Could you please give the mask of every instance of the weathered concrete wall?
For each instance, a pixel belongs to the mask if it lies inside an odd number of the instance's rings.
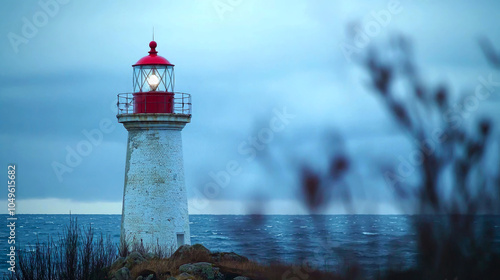
[[[129,131],[127,150],[124,193],[122,215],[121,238],[125,238],[128,243],[142,243],[147,247],[163,246],[174,249],[183,244],[178,244],[179,235],[183,234],[184,244],[190,244],[190,236],[187,199],[184,177],[181,130],[189,120],[179,118],[177,123],[170,114],[168,122],[161,118],[151,121],[151,118],[144,120],[144,114],[137,118],[130,116],[119,119]]]

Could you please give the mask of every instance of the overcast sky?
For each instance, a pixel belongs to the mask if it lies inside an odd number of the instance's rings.
[[[326,135],[336,132],[344,139],[337,145],[351,157],[354,176],[350,178],[358,213],[397,213],[401,211],[374,167],[382,160],[398,163],[398,155],[407,155],[410,145],[398,131],[376,97],[366,86],[366,76],[360,66],[352,62],[340,46],[347,44],[347,27],[354,22],[362,26],[378,26],[378,31],[369,36],[370,44],[383,42],[394,33],[406,34],[411,40],[419,68],[431,86],[444,81],[456,91],[476,87],[479,77],[493,73],[476,43],[479,36],[487,36],[496,46],[500,46],[498,13],[500,5],[498,1],[375,1],[253,1],[249,0],[183,1],[92,1],[62,0],[20,1],[3,1],[0,11],[0,61],[0,117],[0,159],[4,169],[10,162],[18,165],[18,213],[121,213],[127,133],[121,124],[117,123],[115,106],[117,93],[132,92],[132,65],[147,53],[154,25],[158,53],[176,65],[176,91],[189,92],[193,98],[193,121],[182,131],[186,182],[191,213],[246,213],[256,199],[266,199],[265,213],[306,213],[296,199],[299,193],[291,171],[288,176],[273,176],[253,155],[277,150],[294,155],[294,159],[320,165],[327,153]],[[262,149],[250,148],[251,139],[267,128],[274,117],[287,118],[283,129],[275,132]],[[242,171],[229,177],[230,181],[215,193],[205,194],[207,184],[218,182],[209,175],[225,171],[228,163],[237,163]],[[103,135],[78,162],[67,162],[67,158],[88,140],[86,135],[98,131]],[[336,203],[325,212],[345,213],[340,203]],[[7,192],[3,187],[0,200],[6,202]]]

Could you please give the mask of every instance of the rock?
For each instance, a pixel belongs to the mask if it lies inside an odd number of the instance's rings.
[[[125,265],[125,259],[124,257],[120,257],[118,258],[114,261],[110,267],[110,270],[117,270]]]
[[[144,257],[149,260],[150,259],[154,259],[158,257],[153,253],[147,253]]]
[[[138,280],[144,280],[143,276],[139,276],[135,279]]]
[[[249,260],[247,257],[239,255],[233,252],[220,252],[218,253],[212,253],[211,255],[214,260],[214,261],[218,262],[225,261],[231,261],[241,263],[250,261]]]
[[[136,252],[132,252],[126,257],[124,266],[130,269],[134,266],[145,261],[146,260],[140,253]]]
[[[131,279],[130,270],[128,269],[129,268],[123,267],[121,268],[115,272],[113,276],[113,280],[129,280]]]
[[[194,256],[201,257],[205,256],[210,257],[210,252],[207,248],[200,244],[188,245],[187,244],[180,247],[172,254],[171,258],[179,260],[186,259],[190,258],[190,256]]]
[[[177,278],[173,277],[168,277],[167,280],[179,280]]]
[[[207,253],[210,254],[210,250],[209,250],[201,244],[195,244],[191,246],[191,249],[195,251],[202,251]]]
[[[143,277],[144,280],[157,280],[157,276],[155,272],[151,270],[147,269],[142,269],[138,274],[138,275]]]
[[[194,276],[191,275],[187,273],[184,272],[174,278],[177,280],[194,280]]]
[[[186,244],[181,246],[172,254],[171,258],[172,257],[178,258],[183,255],[190,250],[191,250],[191,245]]]
[[[215,267],[210,263],[206,262],[201,262],[197,263],[180,265],[179,270],[181,272],[185,272],[196,276],[200,276],[202,279],[213,280],[220,280],[224,279],[224,277],[222,273],[220,273],[219,268]]]
[[[238,277],[233,278],[233,280],[250,280],[250,278],[242,276],[238,276]]]
[[[182,265],[179,267],[179,271],[182,272],[186,272],[192,274],[199,274],[199,272],[204,271],[212,271],[212,264],[207,262],[201,262],[192,264],[191,263]]]

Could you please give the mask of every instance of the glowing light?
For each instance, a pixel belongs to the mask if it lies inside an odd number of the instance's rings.
[[[158,76],[154,73],[147,78],[147,82],[149,85],[151,89],[151,91],[155,91],[157,88],[160,82]]]

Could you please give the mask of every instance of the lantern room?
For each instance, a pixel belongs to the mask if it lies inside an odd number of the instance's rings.
[[[150,50],[148,55],[142,58],[133,65],[133,92],[118,94],[118,100],[117,104],[118,110],[118,115],[125,114],[142,114],[159,113],[176,114],[191,115],[191,94],[179,92],[174,92],[175,79],[174,70],[174,65],[165,58],[159,55],[156,50],[157,44],[154,40],[149,43]]]
[[[172,113],[174,105],[174,85],[175,81],[174,74],[174,65],[163,57],[157,55],[156,49],[157,45],[156,41],[151,41],[149,45],[150,48],[149,55],[142,58],[133,66],[133,85],[134,113]]]
[[[157,55],[158,52],[156,50],[157,44],[155,41],[151,41],[149,45],[151,49],[148,56],[141,58],[137,63],[133,65],[133,86],[134,92],[174,92],[174,85],[175,81],[174,74],[174,65],[172,64],[165,58]]]

